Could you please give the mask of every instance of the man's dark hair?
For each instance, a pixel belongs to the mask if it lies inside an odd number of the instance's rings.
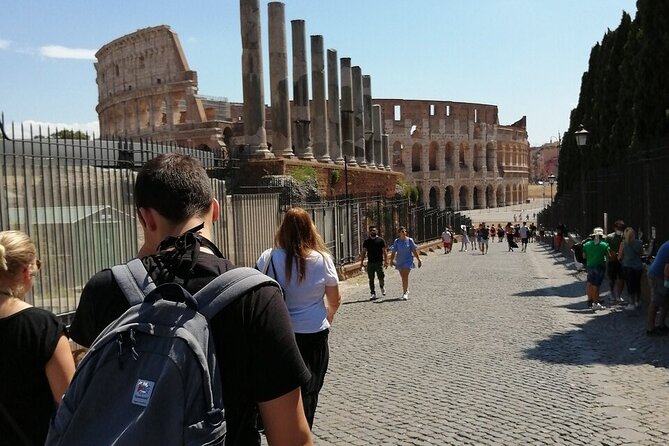
[[[373,229],[377,229],[377,226],[375,225],[370,225],[368,228],[369,232],[370,231]]]
[[[189,156],[176,153],[166,153],[159,156],[147,162],[140,171],[135,182],[134,195],[136,208],[153,208],[162,216],[172,223],[180,223],[191,217],[204,215],[209,209],[214,197],[210,181],[205,170],[199,161]]]

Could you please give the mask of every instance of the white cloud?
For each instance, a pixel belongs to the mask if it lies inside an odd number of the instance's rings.
[[[10,45],[10,41],[6,40],[0,39],[0,49],[7,49]]]
[[[40,54],[45,57],[51,58],[66,59],[91,60],[96,60],[95,57],[96,50],[81,49],[73,48],[68,48],[56,45],[50,45],[48,46],[44,46],[40,48]]]
[[[15,139],[30,139],[32,126],[32,137],[41,135],[45,137],[58,131],[65,130],[81,131],[88,134],[91,139],[94,134],[97,139],[100,133],[98,121],[93,121],[86,123],[59,123],[45,122],[30,120],[26,120],[14,126],[13,131],[11,125],[8,123],[5,124],[5,130],[10,138]]]

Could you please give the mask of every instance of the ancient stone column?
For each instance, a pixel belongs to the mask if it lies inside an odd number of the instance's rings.
[[[382,158],[382,134],[383,130],[382,126],[381,107],[380,105],[373,105],[372,108],[373,134],[373,148],[374,152],[373,156],[373,160],[377,169],[384,169]]]
[[[374,137],[375,129],[375,121],[372,114],[371,76],[367,75],[362,76],[363,88],[363,98],[364,128],[365,150],[365,156],[367,163],[367,167],[372,168],[376,168],[375,161],[375,141]]]
[[[313,149],[314,155],[319,162],[331,163],[328,147],[328,135],[326,101],[325,68],[325,63],[323,37],[322,35],[313,35],[310,37],[311,43],[311,59],[312,81],[312,108],[311,112],[313,133]]]
[[[354,121],[354,143],[355,157],[358,165],[362,167],[366,167],[364,125],[363,87],[361,68],[355,65],[352,69],[352,87],[353,99]]]
[[[259,0],[240,0],[240,12],[242,47],[242,73],[244,129],[244,142],[248,147],[250,156],[254,158],[273,158],[274,156],[268,149],[266,138],[265,121],[265,111],[261,33]]]
[[[295,146],[295,153],[300,159],[309,160],[314,159],[311,143],[311,122],[309,106],[308,83],[306,51],[306,47],[305,24],[304,20],[291,20],[292,32],[293,85],[293,117],[295,124],[295,133],[293,139]]]
[[[327,71],[328,93],[327,110],[328,132],[328,144],[330,156],[333,161],[338,164],[344,164],[344,159],[342,155],[341,140],[340,113],[339,87],[338,66],[337,64],[338,60],[336,50],[327,49]]]
[[[386,171],[391,171],[390,160],[391,153],[390,155],[389,134],[382,134],[382,145],[383,149],[382,154],[383,165]]]
[[[287,50],[285,26],[285,4],[280,2],[269,2],[268,7],[268,26],[271,100],[272,120],[272,137],[273,153],[278,156],[290,158],[294,156],[292,148],[289,85],[287,61]]]
[[[342,151],[347,160],[348,166],[357,166],[357,162],[355,157],[354,140],[354,114],[352,84],[352,79],[351,58],[340,58],[341,74],[341,108],[342,142]]]

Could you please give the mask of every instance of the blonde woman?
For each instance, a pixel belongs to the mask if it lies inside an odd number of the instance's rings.
[[[31,290],[33,277],[39,272],[41,262],[37,259],[35,246],[26,234],[18,231],[1,231],[0,236],[0,356],[0,443],[15,445],[44,445],[49,426],[49,421],[71,380],[75,369],[74,363],[64,326],[52,313],[35,307],[25,302],[24,297]]]
[[[621,262],[623,275],[626,283],[629,300],[626,310],[632,310],[640,308],[640,287],[643,265],[641,258],[643,250],[641,241],[636,238],[636,233],[632,227],[628,227],[624,230],[623,239],[623,243],[620,244],[618,251],[618,260]]]
[[[305,363],[311,374],[311,380],[300,388],[306,417],[312,429],[320,391],[323,385],[329,362],[328,334],[335,314],[341,303],[338,284],[338,275],[333,261],[308,213],[302,208],[296,207],[288,210],[275,235],[275,248],[263,252],[257,262],[257,268],[276,279],[284,291],[286,304],[290,316],[298,347]]]

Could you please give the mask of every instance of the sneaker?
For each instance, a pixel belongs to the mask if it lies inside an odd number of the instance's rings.
[[[370,301],[371,299],[372,301],[377,299],[377,297],[375,293],[371,293],[370,297]]]
[[[625,305],[625,310],[630,311],[632,311],[636,309],[635,305],[634,305],[630,303],[626,307]]]
[[[592,308],[593,311],[602,310],[606,309],[605,308],[604,306],[599,303],[593,303],[591,308]]]
[[[406,299],[407,301],[409,297],[408,296],[408,292],[404,292],[401,298],[401,299],[406,301]]]
[[[382,296],[385,296],[386,295],[385,288],[383,287],[381,287],[381,292]]]

